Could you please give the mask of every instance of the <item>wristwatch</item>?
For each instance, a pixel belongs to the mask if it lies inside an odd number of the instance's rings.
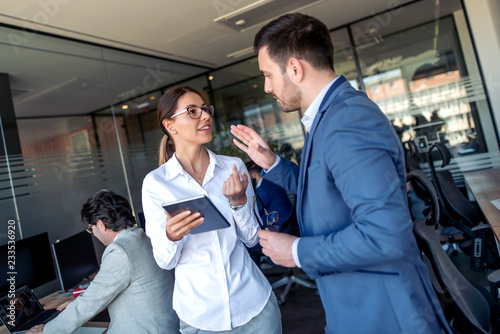
[[[232,205],[229,201],[229,204],[230,208],[234,211],[236,211],[242,208],[246,205],[246,203],[241,205]]]

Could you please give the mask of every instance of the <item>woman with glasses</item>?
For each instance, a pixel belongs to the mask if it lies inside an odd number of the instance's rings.
[[[197,91],[189,87],[174,87],[165,92],[158,105],[158,123],[164,134],[160,147],[159,166],[144,178],[142,193],[143,209],[147,226],[146,231],[152,242],[155,259],[160,267],[166,269],[175,269],[175,283],[173,305],[181,321],[181,333],[281,333],[281,317],[275,296],[267,279],[254,264],[245,248],[257,245],[259,225],[252,209],[254,192],[249,183],[248,172],[242,160],[235,157],[217,155],[203,146],[212,140],[212,126],[213,106],[207,105]],[[183,212],[173,216],[163,210],[162,204],[193,197],[205,194],[230,223],[228,228],[196,234],[189,233],[204,222],[198,213]]]

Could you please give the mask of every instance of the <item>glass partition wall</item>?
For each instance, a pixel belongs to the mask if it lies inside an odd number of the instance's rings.
[[[8,219],[15,220],[17,237],[22,239],[48,230],[50,242],[67,237],[85,229],[81,224],[80,213],[83,202],[91,195],[101,189],[110,189],[128,198],[136,212],[140,209],[140,189],[144,175],[155,166],[154,158],[157,147],[158,131],[153,115],[163,88],[206,72],[205,68],[165,60],[34,33],[26,37],[26,31],[0,26],[0,73],[7,77],[10,87],[3,86],[2,96],[9,95],[12,108],[5,108],[6,99],[2,99],[2,119],[14,119],[9,123],[2,122],[2,134],[5,130],[9,135],[2,150],[0,207]],[[0,245],[7,242],[7,230],[0,232]],[[20,144],[16,148],[8,142],[16,137]]]
[[[305,133],[300,121],[301,111],[284,114],[274,99],[263,91],[264,79],[259,70],[256,57],[240,60],[225,68],[211,69],[12,28],[0,26],[0,128],[2,136],[0,155],[0,209],[6,219],[15,223],[17,238],[24,238],[48,230],[51,243],[83,230],[80,220],[81,204],[93,193],[103,188],[111,189],[129,199],[136,213],[142,211],[140,195],[143,177],[157,166],[158,144],[163,135],[157,126],[156,108],[163,91],[172,85],[187,84],[199,90],[206,102],[215,105],[214,140],[208,147],[218,153],[245,156],[232,144],[229,125],[243,123],[257,130],[277,152],[299,163]],[[355,88],[363,91],[378,104],[399,133],[402,141],[415,140],[422,155],[436,140],[445,143],[454,156],[449,167],[459,183],[463,172],[498,164],[498,143],[465,15],[459,0],[440,1],[422,0],[405,5],[330,31],[335,48],[334,65],[337,75],[343,74]],[[8,233],[7,228],[0,232],[0,244],[7,243]]]
[[[449,167],[452,171],[457,182],[463,184],[462,172],[477,168],[477,160],[485,159],[492,165],[498,165],[498,141],[493,128],[491,116],[468,29],[460,1],[451,0],[444,2],[420,1],[353,24],[349,27],[353,37],[355,50],[359,61],[364,90],[370,99],[377,103],[395,127],[403,142],[410,140],[414,141],[422,157],[436,141],[443,143],[449,148],[453,161]],[[428,169],[425,162],[421,167]]]

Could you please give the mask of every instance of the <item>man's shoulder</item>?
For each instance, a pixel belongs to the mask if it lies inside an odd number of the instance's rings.
[[[376,115],[376,118],[380,119],[381,118],[385,119],[386,117],[380,109],[378,105],[369,98],[364,92],[356,90],[352,86],[348,86],[342,88],[338,95],[332,100],[326,109],[324,120],[340,126],[339,122],[344,121],[351,123],[358,123],[359,119],[373,119],[372,117]]]
[[[127,249],[144,243],[149,242],[149,238],[145,237],[145,233],[143,229],[139,227],[134,226],[121,231],[119,237],[113,242],[107,246],[106,251],[109,249],[110,251],[114,249],[119,248],[127,250]]]
[[[334,100],[332,104],[344,103],[349,104],[361,104],[368,103],[372,105],[373,101],[369,99],[365,92],[358,90],[353,87],[348,83],[346,83],[339,87],[337,95]]]

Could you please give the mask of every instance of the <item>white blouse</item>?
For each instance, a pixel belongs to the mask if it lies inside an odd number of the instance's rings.
[[[243,244],[251,247],[257,244],[259,226],[252,208],[254,192],[250,183],[246,190],[247,204],[239,210],[233,211],[229,206],[227,198],[222,194],[223,184],[232,172],[232,166],[236,165],[240,175],[243,170],[251,181],[243,161],[239,158],[217,155],[208,150],[210,161],[202,186],[183,170],[175,155],[164,164],[151,172],[144,179],[142,191],[143,210],[146,222],[146,232],[152,243],[154,256],[159,266],[164,269],[175,269],[175,285],[173,299],[173,306],[179,317],[188,324],[198,329],[214,331],[228,330],[245,324],[262,311],[268,300],[272,289],[266,278],[252,260]],[[188,235],[176,242],[170,241],[166,236],[167,219],[162,204],[199,195],[207,195],[232,226],[220,230]]]

